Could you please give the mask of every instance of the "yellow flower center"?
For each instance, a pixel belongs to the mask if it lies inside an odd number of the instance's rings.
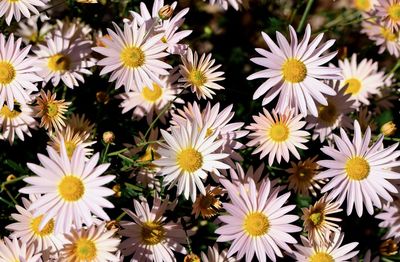
[[[69,158],[72,158],[73,153],[76,148],[77,144],[72,141],[65,141],[64,143],[66,148],[67,154]]]
[[[145,55],[143,51],[139,48],[134,46],[128,46],[130,47],[125,47],[122,51],[120,55],[120,58],[125,67],[132,68],[136,68],[142,66],[145,62]]]
[[[392,21],[396,22],[400,21],[400,3],[398,3],[390,6],[387,10],[389,16]]]
[[[282,68],[282,72],[284,80],[293,83],[297,83],[301,82],[306,78],[307,74],[307,70],[306,66],[303,62],[299,60],[294,58],[290,58],[283,63]]]
[[[310,214],[309,218],[312,222],[314,226],[317,226],[321,224],[324,220],[324,214],[321,212],[317,211],[315,212],[311,214]]]
[[[62,71],[60,72],[66,71],[70,69],[71,62],[69,57],[63,54],[58,54],[51,56],[48,61],[48,66],[50,69],[51,70],[57,72]]]
[[[246,215],[243,226],[245,231],[248,235],[252,237],[256,237],[264,235],[268,232],[270,226],[269,221],[267,216],[261,212],[257,211],[257,212],[250,213]]]
[[[167,43],[167,39],[164,35],[161,40],[163,43]]]
[[[6,85],[10,83],[14,80],[16,75],[16,71],[14,67],[11,63],[5,61],[1,61],[0,64],[0,84]]]
[[[350,78],[345,81],[345,86],[347,83],[347,87],[345,93],[346,94],[348,94],[355,95],[361,90],[362,84],[359,79],[354,78]]]
[[[193,69],[189,74],[188,79],[188,80],[192,85],[196,87],[200,87],[204,85],[207,81],[207,76],[206,78],[205,73],[200,70]]]
[[[58,186],[58,191],[60,195],[63,200],[69,202],[73,202],[77,201],[82,198],[85,192],[85,187],[81,179],[75,176],[71,175],[66,175],[68,176],[64,176]]]
[[[181,151],[177,156],[177,162],[180,168],[183,170],[191,173],[196,171],[197,170],[202,167],[203,163],[203,157],[201,153],[196,150],[192,148],[186,148]]]
[[[47,103],[46,107],[45,114],[50,117],[53,118],[57,116],[59,112],[59,108],[57,104],[57,103],[50,102],[48,103]]]
[[[145,100],[146,100],[151,103],[155,103],[162,95],[162,90],[158,84],[153,83],[153,90],[147,87],[144,87],[141,93]]]
[[[143,243],[147,245],[155,245],[159,243],[163,240],[164,240],[166,234],[165,230],[161,224],[157,222],[149,221],[150,222],[145,222],[142,226],[141,234],[142,240]]]
[[[210,128],[207,128],[206,134],[206,138],[207,137],[211,136],[214,132],[214,130]]]
[[[393,42],[394,41],[398,39],[396,38],[398,38],[396,34],[392,32],[391,31],[390,29],[383,27],[381,29],[381,34],[382,36],[385,40]]]
[[[328,101],[328,105],[326,106],[320,106],[319,109],[318,117],[321,122],[330,126],[332,126],[336,121],[338,117],[337,112],[337,110],[334,104]]]
[[[288,127],[285,124],[281,123],[275,123],[277,124],[273,124],[269,130],[269,137],[275,142],[282,142],[287,140],[290,132]]]
[[[365,12],[370,10],[372,6],[371,7],[371,3],[370,0],[355,0],[354,2],[355,6],[358,10],[363,11]]]
[[[78,259],[78,261],[93,261],[97,256],[97,250],[95,242],[91,240],[85,238],[81,238],[74,243],[74,247],[73,251],[75,255]]]
[[[8,107],[9,106],[4,105],[0,111],[0,115],[4,117],[4,118],[8,118],[11,119],[15,118],[20,115],[21,112],[16,108],[16,105],[14,105],[14,108],[11,112]]]
[[[32,219],[30,225],[32,230],[36,236],[44,237],[49,235],[53,233],[54,227],[54,220],[52,219],[49,220],[42,230],[39,230],[39,226],[42,220],[43,216],[44,215],[41,215],[37,217]]]
[[[329,254],[324,252],[316,252],[316,253],[312,255],[309,259],[309,262],[334,262],[334,261],[333,257]]]
[[[363,158],[357,156],[350,159],[346,162],[345,168],[347,175],[350,179],[359,181],[364,179],[368,177],[370,171],[370,167],[369,163]]]

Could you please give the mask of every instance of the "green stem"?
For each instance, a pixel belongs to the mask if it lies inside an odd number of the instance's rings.
[[[305,23],[308,15],[311,9],[312,5],[314,1],[315,0],[308,0],[306,8],[300,21],[300,23],[297,29],[297,32],[300,33],[303,29]]]
[[[125,149],[121,149],[121,150],[109,153],[107,156],[113,156],[118,155],[125,152],[129,151],[129,149],[127,148],[123,148]]]
[[[386,75],[385,79],[386,81],[386,78],[393,74],[399,69],[400,65],[400,61],[399,59],[393,68],[392,68],[390,72]]]
[[[4,202],[6,204],[11,207],[14,207],[14,204],[1,197],[0,196],[0,201]]]
[[[118,222],[126,215],[126,212],[125,211],[121,213],[115,220]]]
[[[1,185],[1,189],[2,189],[7,185],[12,184],[19,181],[24,179],[25,178],[29,176],[26,175],[24,176],[18,177],[12,180],[3,182]]]
[[[107,155],[107,153],[109,149],[110,143],[107,143],[105,149],[102,154],[101,163],[105,163]]]
[[[161,139],[160,140],[150,141],[145,142],[141,142],[136,145],[137,147],[141,147],[149,144],[155,144],[160,142],[164,142],[166,140]]]
[[[3,189],[7,194],[15,205],[17,204],[17,202],[10,192],[4,187]]]

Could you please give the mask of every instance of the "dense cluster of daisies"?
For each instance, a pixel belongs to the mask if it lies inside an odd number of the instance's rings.
[[[264,261],[287,257],[299,261],[324,262],[358,260],[358,242],[343,243],[346,232],[341,231],[340,212],[362,216],[367,213],[383,221],[378,225],[387,230],[384,236],[394,246],[400,241],[399,156],[398,143],[384,145],[383,140],[395,131],[394,123],[386,123],[379,135],[371,119],[381,111],[393,107],[392,87],[395,80],[393,74],[380,69],[377,62],[352,54],[350,59],[338,60],[336,51],[332,51],[335,40],[323,40],[323,33],[312,36],[312,29],[309,24],[300,38],[292,26],[288,28],[288,38],[278,31],[275,37],[262,32],[262,37],[268,49],[256,48],[258,55],[250,60],[261,68],[248,76],[248,80],[262,79],[253,96],[254,101],[262,97],[262,107],[251,123],[234,122],[234,105],[224,107],[212,99],[223,87],[224,74],[211,54],[200,54],[182,42],[192,31],[181,28],[190,9],[177,10],[177,2],[165,6],[164,0],[155,0],[151,9],[141,2],[139,12],[130,11],[130,17],[102,32],[96,32],[79,20],[53,22],[42,10],[52,6],[47,0],[0,0],[0,15],[8,24],[25,16],[17,31],[6,35],[0,32],[0,139],[13,143],[31,135],[30,130],[40,128],[47,131],[49,139],[46,154],[38,154],[36,163],[26,163],[32,174],[23,179],[27,184],[18,191],[24,195],[11,216],[15,221],[5,228],[12,233],[0,241],[0,261],[144,261],[175,261],[178,253],[184,254],[186,261]],[[117,176],[108,173],[107,157],[93,150],[95,127],[84,115],[74,114],[66,115],[71,102],[56,96],[63,87],[75,89],[85,82],[85,77],[95,72],[95,66],[118,90],[122,113],[130,112],[134,120],[145,119],[149,126],[147,132],[136,137],[133,145],[127,143],[119,156],[133,165],[132,182],[151,189],[152,198],[132,199],[130,207],[124,208],[121,216],[112,220],[107,212],[115,206],[108,198],[119,190],[109,185]],[[386,51],[398,58],[400,49],[400,0],[354,1],[364,17],[363,32],[380,47],[379,53]],[[216,242],[206,253],[196,254],[191,252],[190,239],[197,232],[185,224],[186,216],[173,221],[168,216],[183,201],[191,201],[193,212],[186,215],[216,223]],[[303,209],[301,218],[295,214],[295,206],[287,203],[291,194],[312,195],[315,203]],[[270,179],[268,170],[295,159],[287,170],[288,180]],[[264,163],[258,167],[246,166],[241,152],[248,148]],[[238,0],[210,0],[211,4],[238,9],[242,3]],[[319,152],[311,152],[306,145],[310,140],[317,140],[324,145]],[[380,260],[369,251],[362,257],[364,262]],[[184,101],[181,96],[191,92],[198,101]],[[112,143],[113,133],[104,133],[104,144]],[[372,101],[376,108],[371,112],[369,106]],[[166,128],[158,128],[159,120]]]

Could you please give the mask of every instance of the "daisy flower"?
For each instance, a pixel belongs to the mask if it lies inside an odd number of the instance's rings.
[[[263,114],[259,113],[259,116],[252,116],[255,122],[245,128],[253,132],[247,136],[251,139],[253,139],[246,144],[251,147],[256,146],[258,147],[251,154],[256,154],[261,152],[260,159],[264,158],[265,156],[269,155],[268,162],[271,167],[275,159],[280,163],[282,157],[287,163],[290,157],[289,155],[290,151],[298,160],[300,156],[296,148],[307,149],[304,145],[308,140],[309,132],[301,130],[307,122],[299,120],[303,117],[301,114],[295,116],[293,109],[286,109],[286,111],[282,113],[277,113],[273,108],[272,115],[263,107]]]
[[[220,176],[218,169],[227,169],[230,167],[220,161],[228,156],[228,154],[218,153],[214,152],[223,144],[222,140],[216,140],[218,132],[216,132],[210,136],[206,136],[207,128],[203,127],[199,131],[197,126],[188,124],[185,126],[171,128],[171,134],[163,130],[160,131],[167,144],[162,144],[157,151],[160,154],[161,158],[152,162],[161,167],[160,175],[164,176],[163,181],[166,185],[170,184],[170,188],[177,183],[177,195],[183,194],[186,200],[190,197],[193,202],[196,200],[197,188],[201,194],[206,195],[206,191],[204,187],[203,182],[208,176],[206,172],[213,172],[216,176]]]
[[[357,55],[353,54],[350,60],[346,58],[342,61],[339,61],[339,66],[342,70],[343,79],[341,82],[341,88],[345,88],[345,94],[351,94],[351,99],[355,100],[354,107],[358,108],[362,104],[369,105],[370,103],[368,99],[372,94],[377,94],[380,87],[383,87],[384,83],[384,72],[378,72],[378,63],[371,60],[364,59],[359,63],[357,63]]]
[[[222,203],[219,199],[218,196],[222,195],[223,190],[219,187],[211,187],[209,184],[205,189],[207,194],[203,195],[199,195],[196,200],[193,204],[192,206],[193,210],[192,209],[192,214],[194,214],[196,219],[201,213],[202,218],[205,219],[209,219],[217,214],[222,207]]]
[[[221,71],[216,71],[221,65],[214,65],[216,59],[211,59],[211,54],[203,54],[200,58],[196,51],[194,52],[189,48],[187,51],[186,55],[182,55],[181,58],[183,64],[179,66],[181,71],[179,71],[182,76],[178,81],[178,82],[182,83],[182,87],[185,88],[190,87],[192,92],[196,94],[197,99],[211,99],[216,94],[213,90],[218,90],[225,89],[220,85],[214,82],[219,81],[226,79],[221,76],[225,73]]]
[[[218,5],[224,9],[225,10],[227,10],[230,4],[235,10],[239,10],[240,5],[242,5],[242,0],[209,0],[209,4],[214,5]],[[202,0],[205,1],[207,0]]]
[[[45,19],[46,21],[45,15],[34,15],[36,16],[31,16],[26,22],[22,22],[18,23],[18,27],[19,27],[16,32],[16,35],[22,37],[22,41],[26,44],[32,43],[34,44],[41,43],[45,41],[45,37],[53,28],[53,26],[47,22],[44,22]],[[39,20],[43,21],[40,27],[38,26]]]
[[[90,122],[91,121],[86,118],[85,114],[81,114],[83,115],[72,113],[74,114],[71,114],[67,121],[67,126],[70,126],[73,131],[80,133],[84,136],[85,140],[88,140],[90,137],[94,132],[95,124]]]
[[[219,235],[217,242],[224,242],[233,241],[228,251],[228,257],[237,252],[236,258],[239,260],[246,255],[246,262],[251,262],[255,252],[258,261],[264,262],[267,261],[267,257],[273,261],[276,261],[276,256],[283,257],[281,250],[282,249],[290,253],[291,249],[288,244],[293,244],[298,242],[288,233],[300,232],[301,228],[291,224],[298,219],[298,216],[286,214],[295,208],[295,205],[283,206],[290,196],[290,192],[278,197],[279,187],[273,189],[270,181],[267,177],[261,184],[258,190],[253,180],[250,180],[248,191],[243,185],[236,186],[227,180],[221,180],[222,185],[227,189],[230,198],[232,202],[223,204],[224,209],[229,213],[218,217],[225,224],[217,228],[215,232]]]
[[[98,61],[98,65],[104,66],[99,75],[103,75],[112,72],[109,81],[111,82],[116,81],[116,88],[120,88],[123,84],[125,87],[125,91],[134,90],[142,91],[139,89],[146,86],[152,89],[154,81],[161,87],[163,84],[158,75],[166,75],[170,74],[166,70],[172,67],[160,59],[168,55],[165,51],[166,45],[161,42],[162,33],[152,36],[146,36],[147,29],[145,24],[139,26],[135,18],[131,24],[124,23],[123,31],[113,22],[116,32],[110,29],[107,29],[111,39],[105,38],[102,39],[106,46],[93,48],[93,50],[107,57]]]
[[[96,167],[99,157],[99,153],[97,153],[90,159],[86,161],[84,156],[85,152],[81,144],[76,148],[70,160],[68,157],[64,142],[61,144],[60,154],[50,147],[46,147],[50,157],[40,154],[38,156],[42,166],[31,163],[27,164],[29,169],[34,172],[38,176],[32,176],[24,179],[29,185],[21,189],[20,192],[26,194],[42,194],[40,198],[29,206],[29,211],[33,211],[33,216],[38,216],[43,215],[39,228],[41,231],[52,218],[57,217],[54,224],[54,232],[69,232],[73,224],[76,228],[80,228],[83,222],[88,226],[92,225],[93,221],[91,214],[94,214],[100,218],[105,220],[109,220],[108,215],[104,212],[103,207],[114,208],[113,204],[104,198],[114,194],[114,191],[103,186],[114,179],[115,175],[102,175],[109,166],[109,164],[102,164]]]
[[[11,1],[7,0],[8,1],[1,1],[0,6],[0,17],[5,17],[6,22],[9,26],[13,17],[14,17],[18,23],[21,19],[21,14],[25,17],[30,18],[31,16],[31,12],[39,16],[39,12],[37,8],[42,8],[46,7],[48,0],[15,0]]]
[[[318,116],[307,116],[306,120],[307,124],[306,129],[313,129],[312,139],[315,140],[318,138],[322,144],[327,138],[331,141],[333,132],[337,127],[352,128],[352,119],[348,116],[354,109],[352,106],[354,102],[350,98],[352,94],[345,94],[345,88],[339,89],[340,81],[336,81],[328,83],[334,88],[336,92],[336,96],[326,96],[328,105],[318,105]]]
[[[379,208],[382,208],[382,199],[388,201],[393,201],[392,196],[388,193],[398,193],[397,189],[387,180],[398,179],[399,174],[390,170],[389,168],[400,166],[400,162],[395,160],[400,156],[400,151],[396,149],[399,143],[397,143],[385,149],[383,145],[383,135],[379,136],[376,142],[369,146],[371,139],[371,131],[368,127],[363,137],[358,121],[354,121],[354,134],[352,142],[342,127],[340,130],[341,137],[334,135],[334,140],[338,149],[331,147],[324,146],[321,151],[334,159],[330,160],[324,160],[318,161],[319,165],[328,169],[318,174],[316,178],[321,179],[331,178],[329,182],[322,188],[321,193],[330,192],[328,199],[336,199],[341,205],[347,197],[347,214],[350,215],[354,206],[359,217],[361,217],[363,212],[363,205],[365,206],[369,214],[374,214],[373,205]]]
[[[369,12],[373,10],[374,10],[375,6],[378,4],[378,0],[353,0],[353,3],[354,7],[360,11],[365,12]]]
[[[303,224],[305,232],[308,232],[308,238],[313,245],[322,245],[330,242],[330,238],[331,234],[336,233],[340,233],[340,228],[336,223],[341,221],[341,219],[329,216],[332,214],[338,213],[343,210],[339,208],[341,203],[336,202],[332,202],[332,200],[327,200],[327,195],[325,195],[320,199],[313,205],[308,208],[302,208],[303,214],[301,218],[304,222]]]
[[[35,67],[35,58],[26,58],[29,52],[31,47],[30,45],[20,50],[22,39],[20,38],[15,41],[13,33],[9,36],[7,42],[4,35],[0,33],[0,107],[1,109],[6,101],[11,112],[14,108],[14,99],[20,104],[27,104],[31,99],[30,94],[33,92],[38,90],[34,82],[41,81],[43,79],[35,74],[41,68]],[[8,1],[1,1],[0,6],[10,2]]]
[[[387,23],[389,28],[393,31],[397,31],[399,29],[400,23],[400,0],[378,0],[379,2],[377,6],[376,7],[376,16],[382,20],[382,22],[383,22]]]
[[[65,102],[64,99],[60,100],[56,100],[56,93],[51,93],[48,89],[47,93],[42,89],[39,96],[36,97],[36,104],[37,104],[34,108],[37,113],[36,113],[35,117],[40,117],[41,119],[40,127],[44,126],[46,130],[52,130],[53,128],[56,130],[61,130],[66,125],[64,121],[66,119],[65,114],[71,102]]]
[[[2,240],[0,238],[0,262],[20,261],[23,262],[41,262],[41,253],[34,254],[36,253],[34,245],[28,245],[24,242],[20,242],[15,238],[10,239],[6,237]]]
[[[336,95],[335,91],[329,86],[325,84],[320,80],[337,79],[341,79],[340,74],[340,69],[321,66],[336,56],[337,52],[335,52],[324,55],[322,54],[326,51],[334,44],[335,40],[330,40],[318,47],[324,34],[320,34],[309,44],[311,33],[311,27],[307,24],[305,35],[302,41],[298,43],[297,35],[292,26],[289,26],[290,36],[291,41],[290,45],[281,33],[276,32],[279,48],[268,35],[262,32],[262,36],[272,52],[258,48],[256,50],[262,57],[254,58],[250,61],[267,68],[251,75],[246,79],[251,80],[261,78],[268,78],[256,91],[252,99],[256,99],[265,94],[262,105],[270,103],[275,97],[279,96],[276,108],[278,112],[283,112],[289,107],[293,107],[300,111],[304,116],[308,115],[308,109],[313,116],[318,116],[318,112],[315,101],[323,105],[327,105],[327,101],[324,95]]]
[[[128,238],[123,241],[120,246],[123,254],[127,256],[133,254],[130,262],[139,261],[172,262],[176,260],[173,251],[185,254],[187,253],[185,249],[181,244],[186,243],[186,234],[179,224],[172,222],[166,222],[166,217],[162,216],[168,207],[168,198],[163,201],[157,197],[154,200],[151,210],[147,202],[139,202],[134,199],[134,205],[135,213],[128,209],[123,209],[133,220],[133,222],[127,221],[121,221],[120,224],[122,228],[119,233]]]
[[[302,236],[300,237],[301,239],[302,245],[295,245],[296,250],[291,254],[293,258],[300,262],[310,262],[333,261],[349,261],[353,257],[358,254],[359,251],[353,251],[358,244],[358,242],[353,242],[342,246],[344,235],[343,233],[336,233],[330,242],[325,245],[313,246],[309,240]]]
[[[219,251],[217,243],[216,245],[215,243],[213,247],[208,247],[208,251],[206,255],[204,252],[201,252],[201,258],[203,262],[235,262],[239,261],[232,257],[228,257],[227,254],[227,250]]]
[[[38,251],[48,252],[52,252],[59,251],[63,246],[65,240],[62,234],[55,234],[54,229],[55,219],[53,218],[46,223],[42,229],[38,229],[44,215],[40,215],[35,217],[29,209],[32,203],[38,200],[37,196],[33,195],[30,195],[30,200],[23,197],[22,199],[23,207],[16,204],[17,213],[11,214],[11,217],[18,222],[15,222],[5,227],[12,232],[10,236],[17,238],[21,240],[21,242],[26,243],[29,247],[31,244],[35,245]]]
[[[90,57],[92,42],[88,40],[76,39],[73,41],[68,37],[64,35],[59,31],[55,31],[51,36],[46,38],[46,44],[39,44],[37,49],[34,52],[38,59],[38,66],[42,69],[38,73],[44,80],[45,84],[50,81],[54,87],[60,83],[60,79],[67,86],[72,89],[76,86],[80,86],[78,82],[84,83],[84,79],[83,74],[88,75],[92,74],[88,68],[95,66],[95,60]]]
[[[383,221],[379,223],[379,227],[384,228],[388,228],[388,230],[383,237],[383,239],[386,239],[393,238],[398,241],[400,240],[400,200],[396,199],[395,201],[386,204],[381,212],[374,217],[378,219]]]
[[[118,262],[120,261],[114,253],[118,250],[118,246],[120,242],[120,238],[113,237],[118,229],[111,229],[109,230],[105,228],[105,223],[98,225],[94,225],[94,224],[87,228],[76,229],[72,228],[70,233],[65,235],[66,240],[67,240],[61,253],[61,257],[62,261],[71,262],[101,261],[105,261],[109,262],[113,261]]]
[[[25,104],[14,104],[14,109],[10,110],[5,104],[0,110],[0,126],[1,128],[0,139],[8,139],[11,145],[12,144],[16,135],[20,140],[24,141],[24,133],[31,137],[29,129],[36,129],[38,122],[33,118],[34,112],[32,106]]]
[[[392,32],[390,28],[382,24],[369,21],[362,21],[362,28],[363,28],[361,32],[366,34],[372,41],[375,41],[375,45],[379,47],[378,53],[381,54],[386,50],[392,55],[394,55],[397,59],[400,55],[400,37],[399,32]]]
[[[290,174],[288,178],[289,183],[288,188],[289,190],[293,189],[297,193],[304,196],[309,196],[309,191],[313,196],[317,196],[317,191],[319,192],[321,188],[320,184],[326,183],[322,180],[315,179],[317,174],[318,174],[320,167],[315,161],[317,159],[317,155],[312,158],[308,158],[303,161],[299,161],[297,164],[291,161],[291,168],[287,169],[287,172]]]

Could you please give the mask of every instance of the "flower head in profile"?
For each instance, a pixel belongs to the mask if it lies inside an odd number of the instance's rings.
[[[399,179],[398,173],[389,169],[400,165],[400,161],[395,161],[400,155],[400,150],[396,150],[398,143],[392,145],[384,149],[382,134],[370,147],[371,137],[371,131],[369,126],[363,136],[358,121],[354,121],[354,134],[352,142],[342,127],[340,130],[340,137],[334,134],[334,141],[337,148],[324,146],[321,151],[332,158],[332,160],[322,160],[317,162],[321,166],[328,169],[317,174],[317,179],[325,179],[329,178],[330,180],[321,190],[322,194],[329,191],[328,199],[334,199],[341,204],[347,199],[347,214],[349,215],[353,210],[354,205],[359,218],[363,213],[363,207],[364,205],[370,215],[374,213],[373,205],[381,209],[383,200],[389,201],[393,201],[393,197],[388,193],[397,193],[398,189],[388,180]]]
[[[322,105],[327,105],[327,101],[324,95],[334,95],[337,93],[328,85],[321,80],[337,79],[341,79],[340,72],[341,70],[337,68],[330,68],[323,65],[336,56],[337,52],[327,54],[323,54],[334,44],[335,40],[330,40],[320,46],[319,45],[324,34],[319,34],[310,44],[311,29],[310,25],[307,25],[305,35],[302,41],[298,44],[298,39],[295,31],[292,26],[289,26],[290,36],[291,42],[289,43],[281,33],[276,32],[276,34],[279,46],[277,46],[269,36],[262,31],[262,35],[265,41],[272,52],[258,48],[256,50],[262,57],[251,58],[251,61],[266,68],[249,76],[247,79],[251,80],[261,78],[268,78],[256,91],[253,96],[253,99],[257,99],[265,94],[262,104],[266,105],[279,96],[276,108],[278,112],[283,113],[289,106],[298,110],[305,116],[309,114],[308,111],[314,116],[318,116],[318,112],[315,101]]]
[[[274,110],[272,111],[272,115],[263,107],[263,114],[259,113],[259,116],[252,116],[255,122],[245,128],[252,132],[247,136],[252,140],[247,143],[248,146],[258,146],[253,152],[254,155],[261,152],[260,159],[262,159],[269,154],[268,161],[269,165],[272,165],[275,159],[280,163],[282,158],[287,162],[289,161],[291,152],[298,160],[300,156],[296,148],[307,149],[307,147],[303,144],[308,141],[308,137],[310,134],[306,131],[300,130],[305,126],[306,122],[304,121],[300,121],[303,116],[301,114],[295,115],[293,110],[287,109],[283,113],[279,113]]]
[[[140,202],[134,199],[134,212],[128,209],[123,209],[134,221],[121,221],[122,229],[119,231],[121,235],[128,238],[122,241],[120,247],[124,255],[129,255],[134,254],[130,261],[141,261],[148,262],[152,261],[159,262],[172,262],[176,260],[173,251],[184,254],[188,253],[182,245],[185,241],[186,236],[184,231],[179,224],[172,222],[166,222],[166,217],[163,216],[164,212],[169,209],[168,198],[163,201],[156,196],[151,209],[146,201]]]
[[[37,175],[28,177],[23,180],[29,184],[20,190],[21,193],[30,194],[36,193],[41,195],[38,200],[31,204],[28,210],[33,212],[33,216],[38,216],[43,215],[42,219],[39,225],[41,231],[50,220],[57,216],[54,225],[54,232],[69,232],[72,225],[79,229],[84,222],[87,226],[92,225],[94,221],[91,214],[93,214],[102,219],[109,220],[109,216],[103,210],[104,207],[110,208],[114,207],[112,203],[104,198],[114,194],[114,191],[103,186],[115,178],[115,175],[102,175],[110,165],[108,164],[103,164],[96,166],[99,160],[99,153],[97,153],[89,160],[85,160],[85,152],[83,146],[79,145],[74,151],[71,160],[68,156],[65,145],[62,141],[59,153],[48,145],[47,150],[49,157],[39,154],[37,155],[42,165],[38,165],[31,163],[27,164],[29,169]]]
[[[286,214],[296,207],[293,205],[284,206],[284,203],[289,199],[290,193],[278,196],[280,191],[279,187],[273,188],[269,179],[265,178],[262,182],[258,190],[253,180],[250,180],[248,190],[242,185],[237,186],[225,179],[221,179],[222,184],[227,190],[232,203],[223,203],[223,207],[229,214],[217,217],[224,223],[215,231],[219,236],[216,242],[225,242],[232,241],[227,256],[231,256],[237,252],[236,258],[239,260],[245,256],[246,262],[250,262],[255,254],[259,261],[263,262],[267,261],[267,257],[273,261],[276,261],[276,256],[283,257],[281,250],[282,249],[290,253],[291,249],[288,244],[293,244],[298,242],[288,233],[300,232],[300,227],[290,224],[298,219],[298,216]]]
[[[178,82],[182,83],[182,87],[185,88],[190,87],[192,92],[196,94],[197,99],[211,99],[216,94],[213,90],[218,90],[225,89],[220,85],[214,82],[219,81],[226,79],[221,76],[225,73],[221,71],[215,71],[222,65],[215,65],[215,59],[211,59],[211,54],[202,54],[200,58],[196,51],[193,52],[190,47],[185,55],[181,56],[182,62],[183,63],[180,67],[180,73],[183,77],[178,80]]]
[[[21,13],[25,17],[30,18],[32,13],[39,15],[38,8],[44,8],[50,0],[8,0],[6,1],[1,1],[0,10],[0,17],[5,17],[6,24],[10,25],[13,18],[18,22],[21,20]]]
[[[0,239],[0,262],[18,261],[25,262],[38,262],[42,261],[41,258],[41,254],[36,252],[34,244],[27,245],[26,243],[18,241],[17,238],[12,238],[12,240],[6,237],[4,239]]]

